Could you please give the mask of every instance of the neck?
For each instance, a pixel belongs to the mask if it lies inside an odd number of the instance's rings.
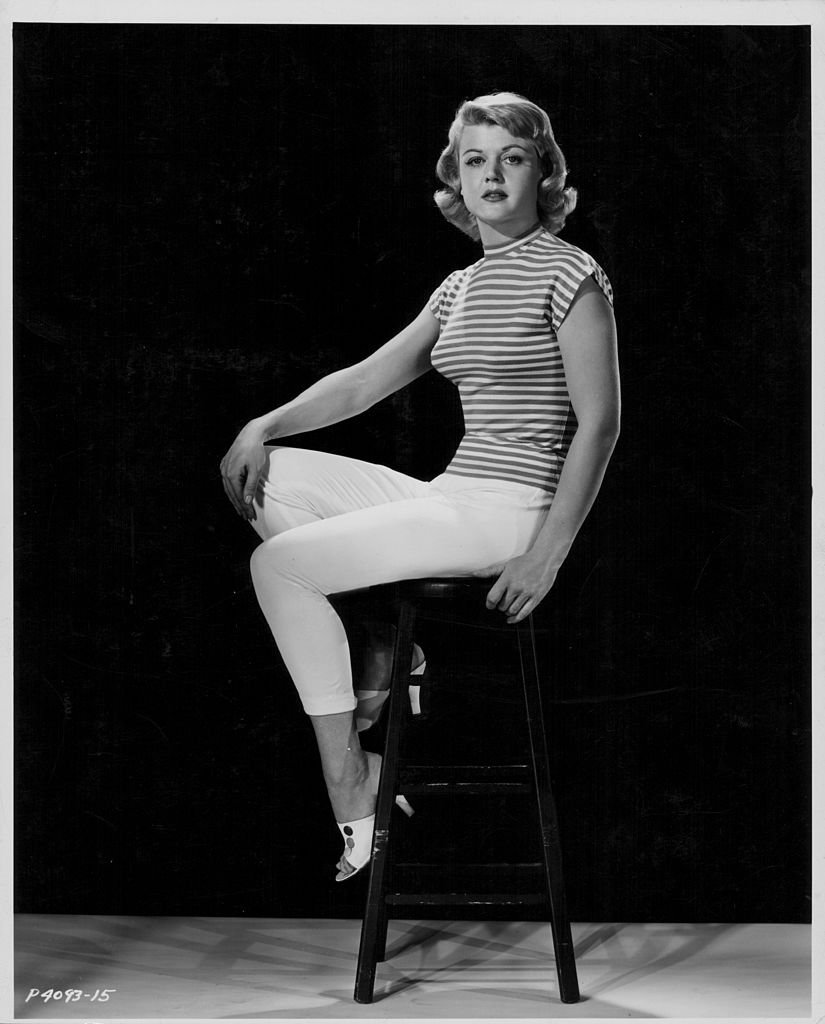
[[[537,220],[533,220],[529,223],[522,222],[517,225],[502,225],[498,227],[494,227],[478,219],[478,225],[480,236],[480,240],[484,248],[488,248],[506,244],[529,234],[538,228],[541,223]]]

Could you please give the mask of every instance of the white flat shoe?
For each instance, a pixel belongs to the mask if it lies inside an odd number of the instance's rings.
[[[353,877],[364,867],[369,863],[372,856],[372,842],[374,829],[375,813],[348,823],[336,823],[342,835],[345,845],[341,860],[353,870],[347,871],[339,870],[335,880],[341,882]],[[395,804],[410,818],[415,811],[403,795],[399,794],[395,799]]]

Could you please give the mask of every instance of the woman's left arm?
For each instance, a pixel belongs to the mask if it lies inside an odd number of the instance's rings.
[[[558,331],[558,335],[569,395],[578,424],[568,452],[550,510],[531,548],[495,569],[501,573],[487,596],[487,608],[497,608],[506,614],[508,624],[520,621],[536,608],[552,587],[558,572],[598,493],[609,460],[619,434],[620,412],[620,394],[615,322],[610,304],[591,276],[581,285]]]

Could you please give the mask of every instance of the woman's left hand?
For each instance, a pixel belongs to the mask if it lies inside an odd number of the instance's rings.
[[[507,615],[507,622],[511,624],[519,622],[532,612],[551,589],[555,581],[558,569],[551,568],[544,562],[539,562],[528,553],[512,558],[501,567],[500,574],[487,596],[486,605],[489,610],[498,609]]]

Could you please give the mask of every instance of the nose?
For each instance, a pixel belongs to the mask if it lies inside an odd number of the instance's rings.
[[[485,177],[486,181],[501,181],[502,179],[501,166],[498,160],[494,159],[489,163]]]

